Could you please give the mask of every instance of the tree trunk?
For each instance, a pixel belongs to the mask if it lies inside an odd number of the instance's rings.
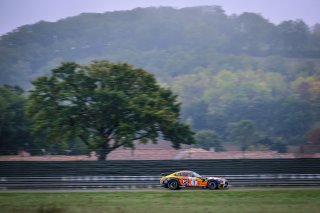
[[[109,147],[109,140],[107,139],[102,135],[103,136],[97,137],[96,142],[101,145],[100,146],[98,150],[97,151],[98,159],[96,160],[101,161],[105,161],[107,159],[107,155],[113,150]],[[100,133],[103,134],[103,133],[104,132]]]
[[[105,150],[102,150],[98,152],[98,161],[102,161],[106,160],[106,155],[107,157]]]
[[[106,149],[102,149],[97,152],[98,156],[98,161],[105,161],[107,159],[107,155],[111,152],[110,151]]]

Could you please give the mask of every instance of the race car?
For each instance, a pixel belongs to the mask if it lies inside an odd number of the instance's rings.
[[[160,180],[160,185],[165,188],[168,188],[172,190],[178,190],[182,188],[183,187],[198,187],[210,189],[212,190],[217,189],[225,189],[227,188],[229,183],[226,179],[218,177],[204,177],[192,171],[178,171],[170,174],[166,174],[162,173],[162,177]]]

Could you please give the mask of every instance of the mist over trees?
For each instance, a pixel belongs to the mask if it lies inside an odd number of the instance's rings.
[[[305,66],[313,67],[320,65],[311,59],[320,58],[320,24],[310,28],[301,20],[290,20],[274,25],[260,15],[252,13],[247,13],[229,16],[218,6],[184,8],[179,10],[168,7],[152,8],[139,8],[129,11],[107,12],[103,14],[88,13],[51,23],[43,21],[33,25],[25,25],[12,32],[1,37],[0,44],[0,57],[1,83],[26,85],[37,76],[46,72],[59,63],[65,61],[89,62],[93,59],[107,58],[111,61],[125,61],[136,66],[152,71],[158,77],[164,80],[176,76],[195,72],[200,68],[206,68],[215,72],[221,69],[238,70],[249,68],[286,73],[292,70],[289,58],[307,58],[311,61],[305,61]],[[281,64],[280,68],[277,64]]]
[[[300,145],[309,141],[308,136],[320,127],[320,23],[310,27],[301,20],[288,20],[277,25],[270,22],[259,14],[245,13],[238,15],[226,15],[220,6],[205,6],[176,9],[170,7],[150,8],[139,8],[129,11],[108,12],[101,14],[87,13],[53,22],[42,22],[32,25],[26,25],[0,38],[0,84],[18,85],[26,89],[32,88],[30,81],[41,75],[48,74],[51,69],[66,61],[73,61],[83,64],[94,60],[107,59],[113,62],[125,62],[149,71],[154,74],[162,84],[169,87],[175,92],[182,103],[182,120],[191,125],[194,130],[201,133],[199,138],[211,137],[222,145],[226,142],[236,143],[245,150],[268,148],[283,151],[285,145]],[[238,141],[248,141],[244,145]]]

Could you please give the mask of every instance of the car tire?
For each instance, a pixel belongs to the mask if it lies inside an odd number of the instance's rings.
[[[179,185],[178,181],[176,180],[170,180],[168,183],[168,188],[171,190],[178,190],[180,188]]]
[[[210,181],[209,183],[208,181],[208,185],[207,188],[211,190],[214,190],[218,188],[218,183],[215,181]]]

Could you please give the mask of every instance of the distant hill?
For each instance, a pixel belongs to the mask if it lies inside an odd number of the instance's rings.
[[[86,63],[91,60],[104,58],[113,61],[125,61],[153,72],[158,77],[164,80],[176,76],[191,73],[200,68],[209,68],[213,70],[226,69],[243,69],[249,66],[255,66],[256,62],[244,61],[236,56],[263,57],[269,57],[320,58],[320,25],[311,30],[302,20],[286,21],[278,25],[274,25],[258,14],[250,13],[229,16],[225,14],[222,8],[218,6],[204,6],[179,9],[168,7],[139,8],[129,11],[108,12],[101,14],[87,13],[55,22],[41,22],[31,25],[25,25],[12,32],[0,37],[0,84],[17,84],[24,87],[30,87],[29,81],[40,75],[44,74],[62,61],[74,61]]]

